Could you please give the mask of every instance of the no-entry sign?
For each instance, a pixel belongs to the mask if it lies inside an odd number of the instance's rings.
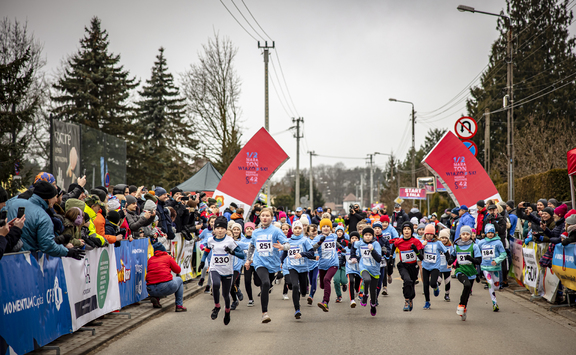
[[[477,122],[471,117],[465,116],[460,118],[456,121],[455,128],[455,132],[458,137],[463,140],[470,139],[476,135],[477,131]]]

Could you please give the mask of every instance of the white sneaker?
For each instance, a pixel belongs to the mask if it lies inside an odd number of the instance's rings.
[[[460,316],[463,316],[465,311],[465,307],[462,305],[458,305],[457,309],[456,314]]]
[[[388,284],[391,284],[393,280],[392,275],[388,275],[387,278]]]
[[[356,307],[356,303],[355,300],[351,300],[350,308],[351,306],[351,308],[355,308]]]
[[[262,315],[262,323],[268,323],[272,320],[271,319],[268,315],[267,312]]]
[[[249,307],[253,307],[254,305],[254,301],[253,300],[249,300],[248,304],[246,305]]]
[[[283,294],[283,300],[289,300],[288,294]]]

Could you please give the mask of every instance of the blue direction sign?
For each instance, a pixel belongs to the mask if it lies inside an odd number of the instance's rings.
[[[105,182],[104,184],[107,189],[110,185],[110,177],[109,173],[106,173],[105,176]]]
[[[463,143],[472,154],[476,157],[478,152],[478,149],[476,144],[472,141],[468,140],[464,140]]]

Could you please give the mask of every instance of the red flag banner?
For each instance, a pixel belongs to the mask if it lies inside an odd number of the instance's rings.
[[[423,160],[423,164],[430,170],[447,190],[455,203],[459,205],[475,206],[478,200],[483,200],[493,199],[497,202],[502,200],[494,184],[482,166],[474,156],[458,138],[449,130]]]
[[[237,155],[226,171],[219,183],[213,195],[215,199],[221,201],[221,210],[227,207],[233,202],[245,210],[244,217],[248,216],[251,208],[264,184],[286,161],[289,157],[266,130],[265,128],[261,128],[246,144]]]

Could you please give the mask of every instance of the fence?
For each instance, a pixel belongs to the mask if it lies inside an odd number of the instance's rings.
[[[0,354],[11,353],[23,354],[32,351],[38,346],[43,346],[63,335],[74,332],[87,323],[103,315],[141,300],[147,297],[145,277],[147,269],[147,259],[152,255],[153,251],[148,239],[137,239],[131,242],[122,241],[120,247],[109,246],[88,251],[82,260],[67,258],[51,257],[39,252],[24,252],[4,255],[0,262]],[[197,252],[193,241],[187,241],[177,234],[175,239],[165,243],[182,269],[181,277],[185,280],[190,280],[196,276],[192,262],[198,264],[200,258],[192,256]]]

